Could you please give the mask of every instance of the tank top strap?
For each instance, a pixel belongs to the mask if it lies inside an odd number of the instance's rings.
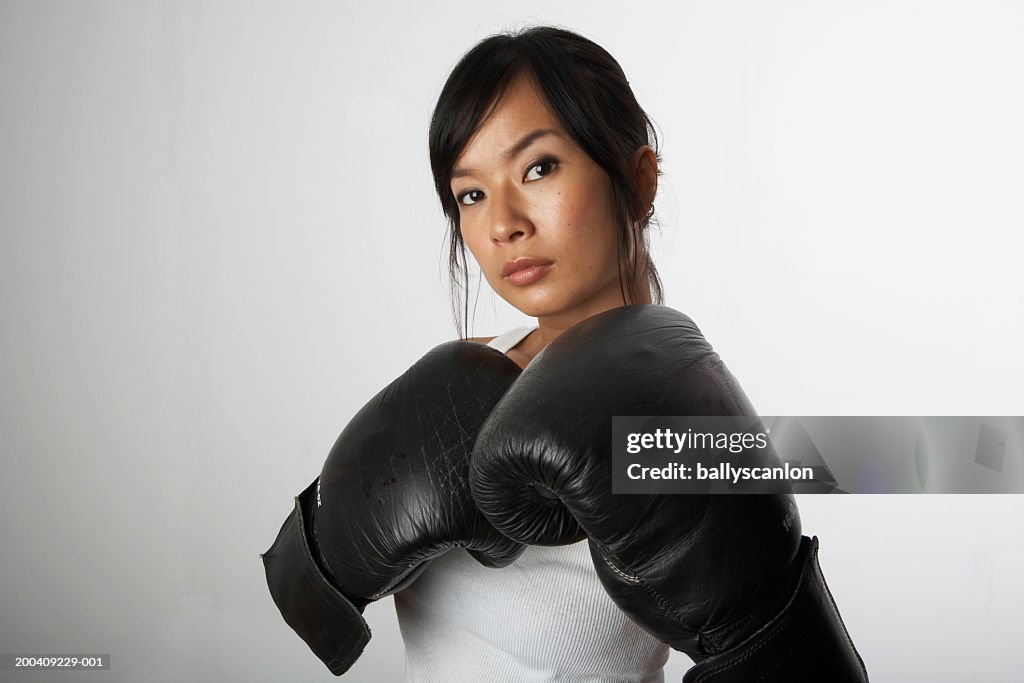
[[[538,328],[536,324],[531,326],[520,326],[496,337],[487,344],[503,353],[506,353],[513,348],[534,330]]]

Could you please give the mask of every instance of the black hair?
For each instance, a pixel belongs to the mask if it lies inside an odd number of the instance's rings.
[[[610,177],[617,234],[619,281],[624,303],[635,303],[639,297],[637,281],[640,273],[646,273],[654,304],[663,302],[663,286],[650,255],[647,230],[653,219],[653,197],[643,196],[634,176],[633,155],[643,144],[652,146],[660,168],[661,163],[657,135],[651,120],[639,105],[618,62],[606,50],[590,40],[569,30],[548,26],[535,26],[487,37],[468,51],[453,69],[438,98],[429,128],[429,154],[436,190],[449,225],[448,237],[452,312],[461,338],[467,337],[469,324],[469,281],[466,263],[466,250],[461,231],[459,208],[450,187],[452,169],[463,148],[501,101],[515,77],[521,74],[532,79],[545,101],[572,139]]]

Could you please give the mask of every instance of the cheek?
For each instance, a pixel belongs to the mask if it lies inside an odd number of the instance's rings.
[[[603,226],[608,221],[600,203],[600,198],[595,198],[585,192],[564,192],[552,197],[552,201],[547,205],[545,211],[546,217],[545,224],[558,227],[558,238],[566,247],[581,248],[588,252],[594,248],[593,240],[604,233]]]
[[[493,261],[494,255],[490,248],[490,238],[485,231],[477,230],[467,225],[462,231],[462,238],[466,248],[469,253],[467,266],[476,265],[480,270],[484,278],[493,288],[497,288],[502,283],[494,281],[494,265]],[[488,257],[492,258],[492,262],[487,262]]]
[[[592,192],[578,203],[572,218],[572,237],[577,243],[581,243],[592,266],[596,268],[616,258],[616,228],[610,196],[602,192]]]
[[[478,263],[482,252],[480,237],[477,231],[470,226],[462,225],[460,229],[462,240],[466,248],[474,260]]]

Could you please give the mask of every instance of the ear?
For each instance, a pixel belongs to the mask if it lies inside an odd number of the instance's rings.
[[[634,152],[632,163],[637,187],[643,200],[641,216],[650,214],[653,210],[653,202],[657,192],[658,176],[657,158],[653,149],[648,145],[643,145]]]

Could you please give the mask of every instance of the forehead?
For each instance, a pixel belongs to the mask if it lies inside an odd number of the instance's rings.
[[[537,129],[551,129],[559,131],[568,139],[568,135],[531,79],[522,75],[517,75],[507,89],[501,101],[468,142],[457,160],[456,165],[474,166],[499,159],[502,153],[525,134]]]

